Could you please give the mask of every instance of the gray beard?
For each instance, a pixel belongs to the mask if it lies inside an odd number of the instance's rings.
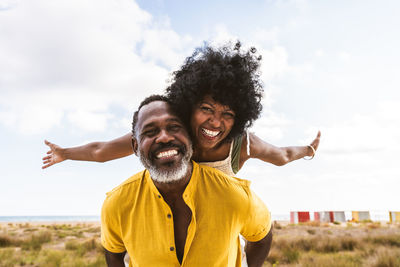
[[[161,183],[173,183],[179,181],[185,177],[190,168],[191,164],[190,160],[192,156],[193,152],[192,146],[193,145],[189,144],[186,152],[180,163],[176,168],[169,170],[163,170],[157,169],[145,155],[139,149],[139,156],[140,160],[145,168],[149,171],[152,180]]]

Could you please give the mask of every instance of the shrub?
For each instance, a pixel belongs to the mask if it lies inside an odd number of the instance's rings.
[[[8,249],[1,249],[0,252],[0,266],[3,266],[5,260],[10,259],[14,258],[13,257],[14,251],[14,249],[10,248],[6,248]]]
[[[269,254],[267,258],[267,261],[271,263],[271,264],[275,264],[279,263],[280,260],[283,259],[283,255],[281,250],[280,249],[276,249],[273,245],[272,247]]]
[[[371,223],[367,224],[367,227],[371,229],[376,229],[381,227],[381,223],[379,222],[374,222],[376,223]]]
[[[77,241],[73,240],[66,242],[65,247],[68,250],[74,250],[79,256],[83,256],[84,255],[88,252],[95,250],[102,253],[103,251],[103,249],[101,245],[96,239],[92,238],[92,239],[86,241],[82,243],[78,243]]]
[[[314,227],[319,227],[321,225],[319,221],[310,221],[304,224],[306,225]]]
[[[307,229],[307,231],[310,235],[314,235],[316,232],[316,230],[314,229]]]
[[[284,257],[284,261],[288,263],[297,263],[299,259],[300,255],[300,252],[297,250],[293,248],[287,248],[282,251]]]
[[[50,250],[46,250],[43,257],[41,258],[40,262],[40,266],[43,267],[57,267],[61,266],[62,260],[67,257],[66,256],[64,252],[60,251]]]
[[[340,242],[335,238],[329,238],[321,240],[316,249],[316,251],[326,253],[332,253],[337,252],[340,250],[341,246]]]
[[[282,229],[281,223],[280,225],[277,221],[274,221],[273,225],[273,229]]]
[[[375,259],[372,264],[372,267],[396,267],[400,266],[400,253],[398,252],[389,251],[382,249],[377,252]]]
[[[325,267],[357,267],[362,266],[362,258],[358,255],[336,254],[321,254],[311,253],[313,254],[305,255],[302,259],[300,265],[304,267],[314,267],[318,266]]]
[[[13,242],[12,243],[12,239],[9,236],[5,235],[0,235],[0,247],[7,247],[11,246]]]
[[[340,237],[341,249],[343,250],[352,251],[357,248],[360,248],[362,246],[358,239],[350,237],[342,237],[341,239]]]
[[[400,235],[381,235],[377,236],[370,237],[372,236],[370,236],[366,238],[366,241],[371,242],[375,244],[378,244],[391,246],[400,247]]]
[[[42,244],[50,242],[52,240],[52,236],[50,232],[46,231],[42,231],[37,234],[32,235],[30,238],[22,242],[21,247],[22,249],[27,250],[33,249],[34,250],[40,250],[42,245]]]
[[[2,247],[6,247],[17,246],[22,242],[19,239],[11,237],[10,235],[1,234],[0,237],[0,248]]]
[[[25,231],[23,232],[34,232],[39,230],[36,228],[27,228],[23,230]]]
[[[66,242],[65,245],[65,249],[70,250],[77,250],[79,246],[79,243],[75,240],[70,240]]]
[[[101,229],[100,227],[90,227],[92,228],[88,228],[86,231],[86,232],[93,233],[98,233],[102,230]],[[274,221],[274,228],[278,227],[275,225],[277,225],[276,221]],[[280,229],[282,228],[278,228],[276,229]]]

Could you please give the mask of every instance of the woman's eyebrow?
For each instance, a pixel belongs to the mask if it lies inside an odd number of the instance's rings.
[[[200,104],[206,104],[212,106],[213,107],[215,106],[211,103],[203,100],[203,101],[200,102]]]

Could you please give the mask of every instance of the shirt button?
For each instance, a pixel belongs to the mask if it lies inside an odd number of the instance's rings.
[[[172,217],[171,214],[167,214],[167,217],[170,218]]]
[[[174,251],[174,247],[170,247],[170,251]]]

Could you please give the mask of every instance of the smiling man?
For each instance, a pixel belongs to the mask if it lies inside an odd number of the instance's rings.
[[[108,193],[102,209],[102,244],[106,251],[106,259],[109,266],[124,266],[124,256],[127,251],[130,256],[130,266],[241,266],[241,258],[239,233],[248,241],[245,249],[248,266],[261,266],[269,251],[272,239],[270,213],[260,199],[250,190],[248,181],[230,177],[210,167],[198,165],[190,160],[193,152],[191,142],[187,132],[180,119],[176,116],[166,98],[162,96],[151,96],[143,101],[134,115],[133,124],[134,148],[146,170],[136,174],[115,189]]]

